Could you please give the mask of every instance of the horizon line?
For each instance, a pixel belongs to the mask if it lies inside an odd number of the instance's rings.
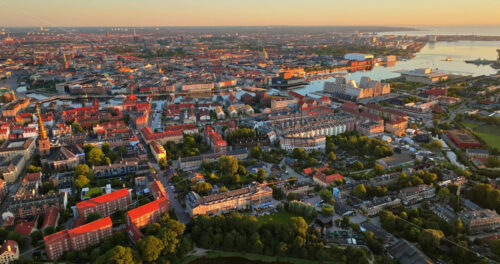
[[[399,27],[404,28],[421,27],[444,26],[450,27],[471,26],[500,26],[500,22],[499,24],[492,23],[494,24],[432,24],[410,25],[390,25],[386,24],[374,25],[310,25],[297,25],[291,24],[259,25],[150,25],[146,26],[132,25],[89,25],[67,26],[34,25],[20,26],[4,26],[0,25],[0,28],[37,28],[41,26],[48,28],[105,28],[109,27],[126,28],[156,28],[160,27],[164,28],[168,27],[177,28],[193,28],[228,27],[295,27],[388,27]]]

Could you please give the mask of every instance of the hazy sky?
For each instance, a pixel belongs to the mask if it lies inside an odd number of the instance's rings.
[[[458,25],[474,25],[491,24],[500,25],[500,0],[0,0],[0,26],[119,26],[187,26],[244,25]]]

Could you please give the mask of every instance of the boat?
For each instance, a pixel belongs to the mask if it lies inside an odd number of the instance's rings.
[[[442,61],[451,61],[454,59],[451,57],[447,57],[447,58]]]
[[[478,65],[487,65],[492,64],[496,61],[492,60],[487,60],[483,58],[479,58],[475,60],[465,60],[466,63]]]

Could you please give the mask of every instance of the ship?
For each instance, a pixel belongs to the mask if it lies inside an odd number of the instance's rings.
[[[466,63],[478,65],[489,65],[494,63],[496,61],[492,60],[487,60],[483,58],[477,58],[479,59],[471,60],[465,60]]]

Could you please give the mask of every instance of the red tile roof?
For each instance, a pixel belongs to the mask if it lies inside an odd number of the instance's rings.
[[[53,234],[44,237],[45,244],[51,244],[55,242],[60,240],[69,238],[73,236],[105,228],[108,228],[112,226],[112,222],[110,216],[102,218],[87,224],[74,228],[70,230],[63,230]]]
[[[131,221],[133,222],[138,218],[142,217],[144,215],[152,213],[158,210],[163,207],[164,211],[168,211],[168,203],[166,199],[162,197],[157,200],[151,202],[131,210],[127,212],[127,214]]]
[[[84,225],[74,228],[68,231],[70,236],[85,233],[112,226],[112,221],[110,217],[108,216],[109,217],[102,218]]]
[[[67,230],[63,230],[58,232],[44,237],[45,244],[51,244],[57,241],[59,241],[63,239],[69,238],[69,231]]]
[[[151,145],[156,154],[163,154],[165,153],[164,149],[158,142],[154,141],[153,142],[152,140]]]
[[[116,200],[122,197],[130,195],[128,189],[125,188],[120,190],[99,196],[76,204],[77,208],[81,208],[92,207],[96,206],[99,204],[105,203],[111,201]]]
[[[183,131],[181,130],[176,130],[168,131],[153,133],[150,127],[144,127],[141,131],[147,141],[155,140],[164,138],[169,137],[181,136],[183,135]]]
[[[168,195],[162,184],[159,180],[154,180],[150,187],[151,188],[151,192],[156,194],[157,197],[163,197],[168,198]]]
[[[9,245],[10,247],[10,252],[16,254],[16,250],[18,249],[18,245],[16,241],[10,240],[6,240],[5,242],[0,249],[0,255],[1,255],[5,252],[9,251]]]
[[[220,136],[220,134],[215,131],[212,127],[208,126],[206,126],[205,129],[205,133],[208,137],[210,141],[211,142],[216,146],[220,147],[223,146],[227,146],[227,142]]]
[[[37,172],[33,173],[30,173],[26,174],[26,175],[23,180],[24,181],[37,181],[41,180],[42,174],[41,172]]]
[[[56,223],[59,213],[59,209],[55,206],[54,205],[50,207],[49,211],[45,214],[44,219],[43,226],[42,224],[42,229],[46,227],[51,226],[55,227],[57,225],[57,221]]]
[[[36,223],[34,222],[28,222],[20,221],[16,226],[14,230],[15,232],[23,235],[28,236],[34,231]]]

